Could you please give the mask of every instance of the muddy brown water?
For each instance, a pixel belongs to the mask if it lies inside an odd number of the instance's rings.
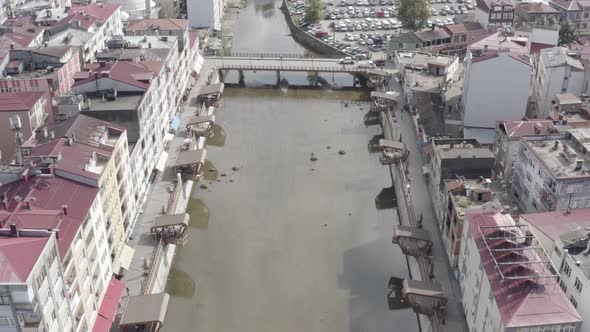
[[[206,181],[208,189],[195,188],[188,208],[191,224],[188,244],[178,248],[167,289],[172,296],[163,331],[320,332],[418,331],[416,316],[400,299],[401,281],[408,276],[405,256],[391,241],[393,225],[396,221],[395,210],[383,202],[391,196],[391,181],[386,167],[379,163],[378,156],[367,149],[370,139],[382,133],[378,126],[365,127],[364,118],[368,105],[359,92],[255,89],[226,89],[223,105],[215,115],[226,135],[223,147],[208,146],[208,158],[215,169],[216,181]],[[391,275],[395,277],[394,290],[390,292],[386,286]],[[318,160],[311,161],[312,153]]]

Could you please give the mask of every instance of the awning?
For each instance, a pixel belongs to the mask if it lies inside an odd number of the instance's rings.
[[[168,307],[169,297],[168,293],[157,293],[159,294],[154,294],[129,297],[125,310],[121,318],[120,323],[120,327],[129,326],[133,326],[137,324],[154,323],[158,326],[163,325]]]
[[[165,141],[172,141],[174,139],[175,135],[171,133],[166,133],[165,136]]]
[[[224,89],[224,83],[217,83],[219,84],[214,84],[203,86],[200,90],[198,96],[204,96],[212,94],[219,94],[223,93]]]
[[[162,152],[158,161],[155,168],[159,171],[162,172],[163,172],[166,166],[167,158],[168,158],[168,154],[166,151],[162,151]]]
[[[128,271],[132,260],[135,253],[135,249],[132,248],[125,244],[123,247],[120,257],[120,268],[125,270]]]
[[[125,288],[125,284],[114,277],[112,277],[103,299],[101,305],[99,309],[99,315],[113,322],[115,318],[119,303],[120,303],[123,290]]]
[[[178,116],[174,116],[172,120],[171,127],[171,129],[176,130],[178,129],[180,122],[180,118]]]
[[[199,164],[199,163],[204,164],[206,156],[206,149],[200,149],[196,150],[192,150],[184,151],[179,152],[174,166],[179,167],[183,166]]]
[[[113,323],[109,320],[99,315],[98,315],[95,322],[92,332],[109,332],[111,328],[112,324]]]

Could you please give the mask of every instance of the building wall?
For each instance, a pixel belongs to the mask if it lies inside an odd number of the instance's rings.
[[[485,29],[487,29],[489,22],[489,13],[477,7],[476,6],[475,13],[475,21],[479,23]]]
[[[15,115],[19,115],[21,120],[22,126],[21,132],[23,136],[24,141],[28,140],[36,130],[48,121],[50,109],[50,104],[47,98],[43,97],[33,106],[33,108],[29,111],[0,112],[0,151],[2,151],[2,157],[7,161],[13,159],[16,146],[15,137],[15,133],[10,129],[9,118]]]
[[[221,30],[221,19],[223,15],[223,9],[225,4],[225,0],[193,0],[195,1],[187,0],[187,11],[189,26],[195,28],[209,28],[215,30]]]
[[[489,128],[495,128],[496,120],[500,119],[507,120],[517,120],[522,118],[525,114],[529,91],[532,67],[511,57],[508,53],[502,52],[498,57],[478,62],[472,64],[470,54],[467,55],[464,88],[463,92],[464,122],[464,127]],[[506,73],[511,73],[508,77]]]

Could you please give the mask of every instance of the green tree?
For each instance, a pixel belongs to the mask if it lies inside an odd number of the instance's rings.
[[[578,40],[579,35],[577,30],[574,24],[565,20],[560,24],[559,33],[559,39],[558,43],[563,46],[568,45],[573,42]]]
[[[412,31],[416,31],[424,28],[430,15],[429,7],[427,1],[428,0],[400,0],[398,8],[398,17],[403,26],[403,28]]]
[[[323,9],[322,0],[306,0],[305,14],[306,22],[311,23],[316,23],[322,19],[323,13]]]

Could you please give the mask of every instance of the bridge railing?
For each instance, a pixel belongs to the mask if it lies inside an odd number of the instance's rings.
[[[215,56],[222,57],[235,57],[258,58],[262,59],[267,58],[281,58],[302,59],[325,58],[339,58],[342,56],[334,55],[325,55],[319,56],[312,54],[300,54],[278,53],[254,53],[232,52],[224,52]]]
[[[230,70],[243,70],[266,71],[281,71],[324,72],[341,72],[358,73],[362,73],[367,71],[366,69],[335,66],[297,66],[279,65],[281,64],[273,65],[250,65],[246,64],[240,65],[225,64],[221,64],[217,69]]]

